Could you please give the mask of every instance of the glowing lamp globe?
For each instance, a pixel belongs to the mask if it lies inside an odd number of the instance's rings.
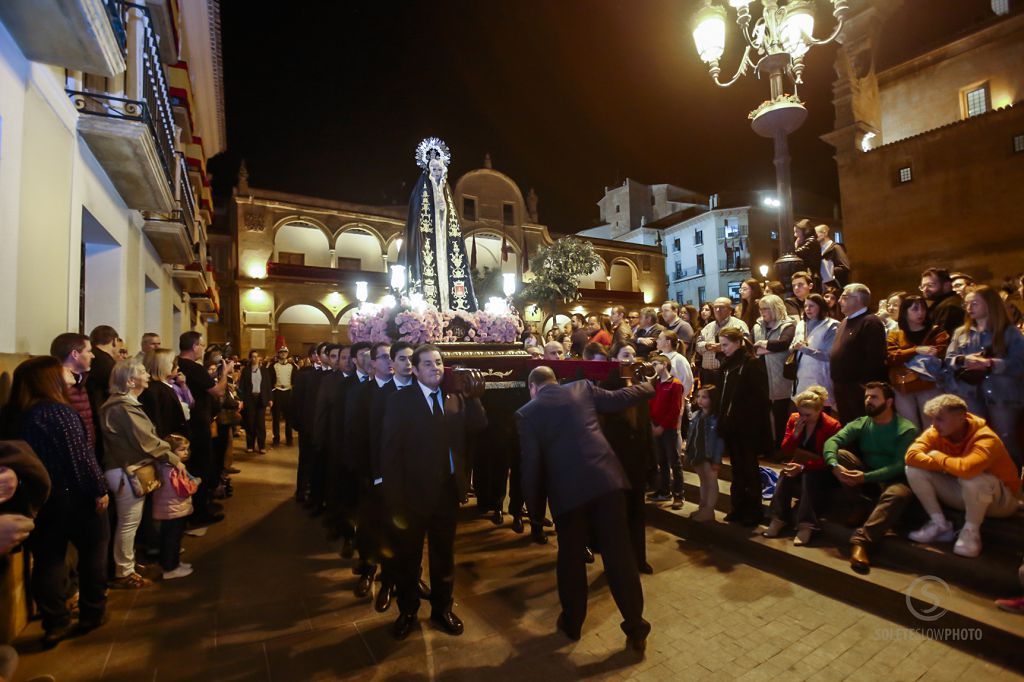
[[[707,4],[696,13],[694,21],[693,37],[699,57],[704,63],[710,63],[719,60],[724,52],[726,23],[726,11],[723,7]]]

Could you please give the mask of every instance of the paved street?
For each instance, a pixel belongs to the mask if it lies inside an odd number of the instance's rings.
[[[350,593],[355,581],[348,566],[324,540],[320,523],[309,520],[292,500],[295,449],[279,449],[263,457],[240,454],[235,497],[227,502],[228,519],[200,539],[187,538],[185,558],[196,566],[195,575],[139,592],[112,592],[109,624],[89,636],[69,641],[46,653],[38,650],[39,624],[34,622],[17,644],[24,655],[18,681],[47,672],[61,680],[296,680],[371,679],[564,680],[584,678],[641,679],[884,679],[1012,679],[1014,674],[932,640],[903,639],[899,626],[740,563],[739,558],[685,543],[663,532],[649,531],[650,556],[657,573],[643,577],[648,617],[654,627],[645,659],[624,650],[618,615],[598,568],[592,568],[592,598],[582,640],[572,644],[553,629],[558,610],[554,571],[555,546],[538,547],[508,530],[468,516],[460,528],[457,547],[456,611],[466,622],[466,635],[454,639],[423,623],[422,632],[396,644],[387,632],[395,611],[379,616],[368,602],[356,602]],[[430,607],[420,610],[425,622]]]

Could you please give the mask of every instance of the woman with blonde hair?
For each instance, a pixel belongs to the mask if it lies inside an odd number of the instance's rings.
[[[146,494],[137,495],[132,478],[138,479],[138,474],[130,473],[136,466],[152,459],[162,461],[184,472],[184,464],[168,443],[158,436],[154,425],[147,415],[138,398],[150,385],[150,375],[142,364],[134,360],[123,360],[115,365],[110,376],[110,397],[100,409],[100,425],[104,443],[103,466],[105,479],[115,501],[117,519],[113,545],[116,576],[110,586],[125,589],[135,589],[149,586],[151,582],[140,576],[136,570],[134,551],[134,540],[142,515]]]
[[[771,521],[763,536],[776,538],[782,530],[793,522],[792,497],[799,496],[795,521],[798,528],[794,545],[807,545],[818,524],[818,513],[825,504],[829,491],[838,484],[822,457],[824,443],[841,429],[841,424],[823,411],[828,399],[828,391],[820,386],[812,386],[793,398],[798,410],[788,419],[782,444],[782,451],[791,457],[784,466],[771,503]]]
[[[142,362],[150,377],[149,386],[139,395],[139,401],[153,424],[159,437],[165,439],[172,434],[183,435],[187,433],[187,419],[181,402],[172,385],[178,374],[173,351],[169,349],[160,348],[146,352]]]
[[[945,361],[947,384],[945,388],[965,400],[971,413],[986,419],[989,425],[1000,436],[1019,469],[1024,463],[1021,445],[1016,432],[1016,425],[1024,407],[1024,334],[1010,323],[1004,304],[997,291],[990,286],[979,286],[968,293],[965,300],[967,315],[964,325],[954,333],[947,350]]]
[[[789,316],[784,301],[777,295],[767,294],[757,303],[760,315],[752,328],[753,334],[755,355],[762,359],[766,367],[769,384],[774,445],[777,449],[782,441],[785,425],[790,412],[790,402],[793,391],[793,382],[785,377],[783,373],[790,346],[795,336],[796,324]]]

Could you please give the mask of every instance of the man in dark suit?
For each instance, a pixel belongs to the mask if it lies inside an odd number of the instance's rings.
[[[310,406],[308,397],[313,381],[313,375],[317,370],[318,358],[317,345],[309,349],[307,357],[309,364],[300,368],[295,372],[293,383],[292,405],[293,409],[293,426],[299,431],[298,444],[298,459],[296,477],[296,500],[302,504],[307,501],[312,460],[312,420],[307,410]]]
[[[844,425],[864,415],[863,385],[871,381],[887,381],[886,359],[887,353],[885,326],[877,316],[869,312],[871,292],[864,284],[854,283],[846,286],[840,296],[839,303],[845,318],[839,325],[830,354],[830,370],[839,418]]]
[[[249,354],[249,365],[242,371],[239,383],[239,398],[243,403],[245,415],[246,445],[246,452],[258,451],[261,455],[266,453],[266,409],[273,406],[272,394],[274,381],[270,370],[262,365],[262,357],[258,351],[252,350]]]
[[[454,572],[454,543],[458,505],[467,498],[468,486],[466,445],[468,434],[486,428],[487,418],[479,398],[483,390],[483,381],[477,375],[465,383],[464,394],[443,395],[440,386],[445,371],[439,348],[426,343],[416,349],[412,356],[416,385],[394,393],[388,398],[382,427],[383,437],[380,455],[383,492],[388,509],[398,529],[394,570],[400,614],[391,631],[397,640],[405,639],[416,624],[419,605],[418,576],[422,558],[424,536],[429,540],[429,568],[431,584],[431,619],[450,635],[463,633],[463,623],[452,611]]]
[[[99,418],[100,408],[110,396],[109,387],[109,378],[116,361],[117,352],[114,346],[119,335],[113,327],[106,325],[99,325],[91,331],[89,338],[92,346],[93,357],[85,383],[88,393],[92,411],[94,432],[98,437],[100,433]],[[95,456],[102,461],[103,449],[103,440],[100,436],[95,441]]]
[[[557,582],[562,611],[556,624],[571,640],[579,639],[587,605],[586,546],[590,537],[597,537],[610,589],[624,619],[621,625],[630,646],[639,651],[645,648],[651,625],[642,618],[643,596],[635,555],[630,541],[624,492],[630,487],[623,468],[601,429],[597,414],[620,411],[635,403],[650,399],[655,391],[649,382],[613,391],[604,390],[584,380],[559,386],[552,369],[540,365],[529,374],[530,402],[517,412],[521,448],[523,489],[531,518],[541,518],[544,512],[542,496],[547,495],[558,535]]]
[[[349,394],[361,382],[369,381],[370,377],[364,373],[352,372],[351,359],[368,354],[369,344],[362,342],[350,346],[331,346],[328,354],[331,371],[322,383],[319,402],[315,407],[315,429],[317,442],[316,451],[319,458],[315,471],[320,474],[325,513],[324,525],[328,528],[329,540],[342,539],[341,557],[348,559],[354,555],[355,526],[354,521],[357,487],[353,477],[346,468],[346,431],[347,421],[345,415]]]
[[[662,333],[666,328],[657,322],[658,311],[652,307],[646,307],[641,310],[641,321],[635,332],[633,339],[633,344],[637,350],[637,355],[643,359],[655,349],[657,337]]]

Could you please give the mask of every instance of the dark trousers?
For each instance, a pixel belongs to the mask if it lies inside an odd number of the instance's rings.
[[[511,459],[508,492],[508,513],[513,516],[521,516],[525,515],[525,501],[522,489],[521,470],[521,463],[519,453],[515,451]]]
[[[802,474],[792,477],[780,475],[771,504],[771,515],[789,524],[794,522],[792,504],[793,497],[799,497],[795,518],[795,524],[808,523],[817,526],[819,521],[819,513],[824,509],[839,483],[830,469],[805,470]]]
[[[186,516],[181,518],[162,520],[160,527],[160,566],[165,571],[172,571],[180,565],[180,551],[182,539],[184,533]]]
[[[415,613],[419,607],[418,583],[422,561],[424,538],[428,543],[428,560],[431,594],[430,600],[433,613],[440,614],[448,610],[452,600],[454,577],[454,544],[459,503],[455,481],[453,476],[445,484],[432,510],[425,514],[406,512],[407,528],[396,532],[397,551],[393,566],[399,608],[402,613]]]
[[[774,432],[774,449],[780,449],[789,417],[792,411],[792,402],[790,398],[785,398],[777,400],[773,400],[771,406],[772,420]]]
[[[307,499],[310,485],[310,475],[312,467],[312,438],[308,427],[304,427],[299,433],[298,441],[299,443],[299,449],[296,476],[296,498],[303,501]]]
[[[842,495],[848,503],[861,504],[866,502],[874,505],[866,522],[856,530],[851,538],[851,543],[867,546],[879,542],[900,519],[915,499],[912,491],[903,476],[889,481],[868,484],[855,488],[841,485]],[[855,454],[846,450],[838,450],[837,457],[839,463],[849,469],[863,471],[867,468]]]
[[[69,541],[76,548],[78,556],[79,611],[81,620],[96,622],[103,616],[106,602],[108,549],[110,537],[110,528],[107,515],[96,513],[94,501],[69,498],[67,494],[58,493],[47,502],[36,519],[36,526],[27,543],[34,560],[31,585],[33,598],[41,612],[43,631],[51,631],[68,624],[71,617],[67,607],[67,570],[65,562]]]
[[[636,561],[638,565],[647,563],[646,554],[646,492],[642,483],[625,492],[626,509],[628,530]]]
[[[860,417],[865,415],[864,406],[864,391],[859,383],[834,382],[833,389],[839,421],[844,425]]]
[[[657,466],[659,473],[657,491],[658,495],[668,495],[670,490],[674,497],[681,497],[683,489],[683,479],[679,448],[679,437],[677,429],[664,429],[661,435],[655,438],[655,443],[657,454]]]
[[[627,522],[625,497],[622,491],[614,491],[557,516],[555,522],[558,538],[558,550],[556,570],[559,596],[566,627],[569,632],[580,632],[586,615],[588,587],[585,550],[591,535],[596,536],[601,552],[602,562],[612,596],[624,619],[621,628],[629,636],[644,636],[650,629],[650,624],[642,618],[644,601],[642,589]]]
[[[386,584],[390,584],[394,581],[390,577],[390,562],[384,558],[394,551],[388,546],[389,538],[385,531],[388,521],[387,510],[379,486],[373,487],[369,481],[364,481],[359,498],[358,521],[356,525],[355,544],[361,563],[365,566],[381,566],[381,579]]]
[[[273,444],[277,445],[280,441],[280,421],[284,421],[286,444],[291,445],[293,440],[291,403],[292,395],[292,390],[288,390],[274,389],[272,393],[273,403],[271,410],[272,416],[272,430]]]
[[[265,450],[266,445],[266,426],[265,422],[266,412],[266,404],[259,395],[252,395],[242,398],[245,402],[245,415],[246,445],[247,449]]]
[[[194,517],[199,521],[208,514],[212,492],[217,486],[219,479],[219,472],[216,478],[210,478],[213,466],[213,441],[210,431],[211,426],[209,422],[194,416],[190,422],[191,450],[190,456],[186,463],[186,468],[190,474],[201,479],[196,492],[193,496]]]
[[[732,514],[742,519],[761,519],[763,515],[760,473],[757,456],[753,446],[742,436],[728,440],[732,478],[730,492]]]

